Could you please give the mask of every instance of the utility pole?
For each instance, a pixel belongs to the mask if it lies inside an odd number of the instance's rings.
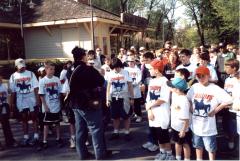
[[[89,2],[91,9],[91,24],[92,36],[91,34],[92,38],[92,48],[95,52],[95,36],[94,29],[93,16],[93,11],[92,0],[89,0]]]

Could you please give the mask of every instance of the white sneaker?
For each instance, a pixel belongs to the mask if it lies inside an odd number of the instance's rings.
[[[70,141],[70,148],[73,149],[77,146],[76,145],[75,139],[71,138]]]
[[[167,154],[165,160],[176,160],[174,156],[171,154]]]
[[[138,123],[142,121],[142,117],[138,116],[136,120],[137,124]]]
[[[167,158],[167,154],[165,153],[159,152],[155,157],[155,161],[164,160]]]
[[[142,147],[145,149],[149,149],[147,148],[153,145],[151,142],[147,142],[142,145]]]
[[[153,145],[147,148],[150,152],[154,152],[160,149],[159,148],[157,145],[153,144]]]

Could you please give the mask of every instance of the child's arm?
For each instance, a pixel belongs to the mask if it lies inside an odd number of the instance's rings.
[[[134,95],[132,82],[128,82],[128,90],[130,94],[130,104],[133,105],[134,103]]]
[[[179,137],[182,138],[185,136],[186,129],[189,127],[189,119],[182,119],[180,120],[184,121],[184,123],[183,127],[179,133]]]
[[[158,100],[150,102],[146,104],[146,109],[147,111],[156,106],[160,106],[162,104],[166,102],[160,99],[158,99]]]
[[[44,95],[40,95],[40,98],[42,102],[43,106],[45,110],[45,112],[50,112],[50,110],[45,100]]]
[[[110,105],[111,100],[110,91],[111,84],[109,81],[107,85],[106,96],[106,104],[108,108]]]

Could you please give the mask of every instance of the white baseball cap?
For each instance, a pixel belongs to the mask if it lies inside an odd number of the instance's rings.
[[[26,67],[26,65],[24,59],[20,58],[19,58],[15,60],[15,68],[16,66],[19,70],[20,69],[24,67]]]
[[[141,47],[140,46],[139,51],[145,50],[145,47]]]

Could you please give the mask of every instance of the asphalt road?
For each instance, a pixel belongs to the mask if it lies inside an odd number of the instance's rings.
[[[113,155],[108,159],[113,160],[152,160],[157,153],[158,152],[150,152],[142,148],[141,149],[141,145],[147,141],[148,125],[146,118],[144,118],[142,123],[138,123],[132,122],[132,126],[131,131],[132,140],[127,142],[122,136],[120,139],[115,141],[109,141],[110,133],[111,135],[112,128],[111,124],[110,124],[106,133],[106,137],[108,148],[113,151]],[[61,123],[61,130],[65,146],[61,148],[57,148],[54,141],[55,135],[49,136],[49,146],[47,150],[38,151],[33,147],[20,147],[16,148],[6,149],[4,151],[0,151],[0,160],[77,160],[79,159],[77,155],[75,150],[69,149],[69,141],[68,143],[69,135],[69,127],[67,123]],[[234,150],[228,150],[226,140],[223,136],[220,127],[219,130],[219,134],[217,138],[218,147],[217,156],[217,160],[239,160],[239,139],[240,138],[236,137],[236,146]],[[12,129],[14,136],[16,140],[21,140],[22,135],[21,124],[13,120],[11,120]],[[0,140],[3,144],[4,141],[3,134],[0,126]],[[191,159],[195,159],[194,151],[192,151]],[[207,153],[205,152],[204,158],[207,159]],[[92,151],[92,146],[89,146],[89,151]]]

